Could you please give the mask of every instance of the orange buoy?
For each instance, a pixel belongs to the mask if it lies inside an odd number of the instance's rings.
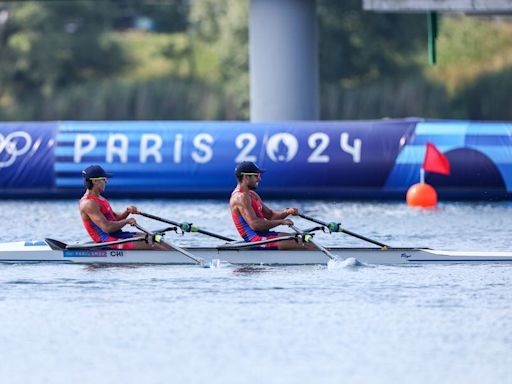
[[[406,199],[408,206],[415,207],[422,207],[426,208],[431,207],[435,207],[437,203],[437,193],[435,189],[431,185],[424,183],[418,183],[411,186],[407,192]]]

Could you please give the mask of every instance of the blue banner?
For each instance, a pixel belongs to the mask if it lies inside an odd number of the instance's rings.
[[[434,186],[442,198],[512,198],[512,124],[462,121],[427,121],[419,119],[373,121],[253,123],[241,122],[177,122],[171,121],[16,123],[0,123],[0,195],[79,196],[84,189],[81,171],[91,164],[98,164],[115,175],[108,183],[107,196],[190,196],[227,197],[235,185],[234,168],[240,161],[254,161],[267,170],[260,184],[260,190],[266,196],[285,198],[300,197],[403,198],[408,188],[419,181],[426,143],[431,141],[448,159],[451,166],[451,175],[426,174],[426,181]]]
[[[51,191],[55,187],[54,168],[54,150],[56,143],[57,123],[0,123],[0,193],[10,193],[14,191],[24,191],[28,193],[42,193]]]
[[[228,194],[236,183],[234,168],[240,161],[254,161],[267,170],[261,184],[266,193],[283,196],[311,196],[336,195],[358,191],[362,193],[374,193],[383,186],[400,150],[400,140],[414,131],[416,121],[401,121],[367,122],[322,122],[263,124],[213,122],[93,122],[66,122],[60,127],[56,155],[56,185],[61,191],[82,188],[81,170],[91,164],[98,164],[115,175],[109,183],[109,192],[129,192],[175,194]]]

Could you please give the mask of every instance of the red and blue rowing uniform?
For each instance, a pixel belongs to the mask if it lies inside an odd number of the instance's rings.
[[[121,239],[130,238],[134,237],[134,233],[130,232],[125,232],[120,230],[110,233],[106,233],[91,220],[82,220],[86,230],[95,243],[115,241]],[[107,221],[117,221],[113,211],[109,203],[105,198],[101,197],[100,198],[88,195],[84,195],[80,201],[85,200],[94,200],[99,204],[101,213],[104,215]],[[110,248],[129,250],[134,248],[134,243],[124,243],[111,246]]]
[[[247,242],[253,242],[276,238],[279,237],[279,233],[272,231],[256,231],[251,228],[242,215],[238,215],[232,210],[231,212],[233,220],[237,230],[243,239]],[[265,218],[263,214],[263,206],[261,200],[255,192],[251,190],[244,192],[237,187],[233,192],[232,195],[239,193],[249,193],[252,208],[258,218]],[[273,243],[269,243],[261,245],[262,248],[269,249],[278,249],[278,242]]]

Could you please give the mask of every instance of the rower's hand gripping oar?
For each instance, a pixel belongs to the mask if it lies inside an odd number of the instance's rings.
[[[229,242],[233,241],[235,240],[212,232],[195,227],[192,223],[179,223],[175,221],[167,219],[162,218],[148,213],[143,212],[139,212],[139,214],[145,217],[165,223],[173,225],[178,227],[184,232],[195,232],[203,234],[212,237]]]
[[[313,240],[313,235],[307,232],[305,232],[301,230],[294,225],[290,225],[291,230],[292,229],[298,234],[302,236],[304,242],[313,244],[315,247],[326,255],[332,260],[336,262],[336,261],[340,260],[328,250],[324,247]]]
[[[174,249],[197,263],[198,264],[204,267],[218,266],[219,262],[216,260],[212,260],[211,262],[207,262],[199,256],[196,256],[191,253],[183,248],[169,242],[164,242]],[[146,234],[147,236],[151,236],[152,240],[158,243],[163,242],[163,235],[158,233],[154,233],[142,227],[138,224],[134,224],[135,227]]]
[[[330,232],[341,232],[373,244],[380,246],[384,250],[386,250],[390,247],[387,245],[382,243],[342,228],[341,224],[333,222],[327,223],[312,217],[299,213],[298,216],[310,221],[321,225],[329,229]]]

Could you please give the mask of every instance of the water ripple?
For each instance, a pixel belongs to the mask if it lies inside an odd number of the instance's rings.
[[[0,264],[0,350],[2,354],[0,377],[9,377],[9,383],[66,383],[70,382],[161,383],[171,377],[178,382],[236,383],[243,379],[257,383],[337,383],[341,382],[368,383],[412,382],[417,383],[506,383],[512,376],[512,311],[512,266],[492,265],[365,266],[351,260],[342,262],[340,268],[330,269],[325,266],[199,268],[194,266],[109,266]],[[268,201],[269,206],[297,206],[311,215],[328,220],[341,221],[347,229],[395,246],[427,245],[433,248],[509,250],[512,204],[441,203],[440,209],[431,211],[410,210],[401,202],[380,203],[329,201],[290,202]],[[0,202],[0,208],[5,217],[29,218],[36,215],[44,220],[12,220],[2,228],[2,241],[23,240],[28,232],[34,241],[48,236],[70,241],[80,241],[86,238],[74,200]],[[234,236],[234,230],[225,202],[212,201],[142,200],[135,203],[143,210],[178,220],[186,220],[227,236]],[[343,246],[367,246],[363,242],[342,234],[315,236],[321,244]],[[206,245],[218,242],[199,234],[174,237],[179,245]],[[120,209],[133,202],[126,200],[113,200],[113,209]],[[141,224],[148,227],[159,225],[141,218]],[[296,218],[297,226],[309,227],[308,223]]]

